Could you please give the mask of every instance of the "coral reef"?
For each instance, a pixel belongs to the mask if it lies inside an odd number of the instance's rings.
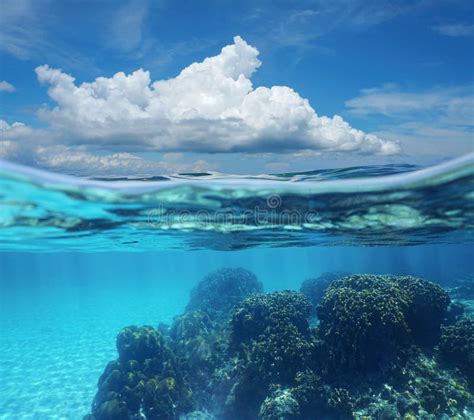
[[[164,341],[162,337],[153,327],[149,326],[138,327],[134,326],[130,326],[121,330],[116,339],[116,345],[118,352],[120,361],[125,362],[132,360],[142,362],[147,359],[159,357],[163,356]]]
[[[439,354],[441,359],[451,365],[456,366],[462,370],[474,385],[474,318],[464,317],[458,321],[453,325],[443,327],[439,345]]]
[[[401,276],[399,277],[391,277],[391,281],[394,281],[402,289],[407,293],[410,300],[409,309],[406,315],[407,322],[411,330],[411,334],[419,344],[435,344],[439,338],[441,323],[446,314],[450,301],[448,293],[437,284],[424,280],[410,276]]]
[[[218,339],[215,335],[216,326],[207,313],[200,311],[191,311],[183,314],[175,319],[169,331],[169,336],[171,339],[170,345],[175,350],[175,354],[186,359],[186,363],[193,367],[207,365],[214,366],[213,359],[216,356],[215,351]]]
[[[394,371],[377,380],[375,374],[367,380],[349,384],[348,392],[351,397],[352,407],[352,416],[358,419],[364,418],[385,419],[407,419],[470,418],[466,408],[472,400],[472,396],[469,391],[465,379],[451,371],[442,369],[434,359],[415,349],[401,370]]]
[[[223,269],[206,276],[193,291],[185,313],[175,318],[171,326],[160,324],[158,330],[149,326],[124,328],[117,336],[118,359],[109,363],[99,381],[89,420],[124,419],[304,419],[324,418],[331,419],[371,418],[380,419],[421,419],[468,418],[473,415],[472,379],[474,375],[474,319],[463,316],[464,307],[456,302],[451,303],[445,291],[434,283],[410,276],[353,275],[335,279],[328,275],[315,282],[305,281],[306,294],[288,290],[264,294],[261,285],[253,274],[243,269]],[[313,329],[308,322],[314,313],[310,299],[320,302],[316,312],[320,323]]]
[[[222,365],[226,356],[227,342],[227,332],[224,324],[211,319],[207,313],[200,311],[187,312],[176,318],[169,331],[169,345],[178,359],[182,371],[191,373],[187,375],[187,382],[192,386],[196,400],[200,401],[211,398],[209,386],[209,379],[212,375],[216,366]]]
[[[368,370],[378,369],[397,356],[401,347],[405,346],[409,342],[410,332],[405,315],[408,311],[410,302],[407,294],[402,290],[386,276],[362,275],[354,275],[333,282],[326,292],[321,303],[316,310],[320,323],[318,334],[323,342],[328,354],[326,368],[331,372],[337,373],[354,371],[361,372]]]
[[[330,285],[333,281],[349,275],[349,273],[345,272],[337,272],[327,272],[320,275],[319,277],[307,279],[301,284],[300,291],[302,293],[307,297],[315,309],[320,302],[323,296],[325,291]]]
[[[177,419],[181,413],[189,412],[193,407],[191,390],[178,369],[178,365],[171,350],[166,346],[163,338],[159,332],[148,326],[140,327],[131,326],[123,329],[117,337],[117,348],[119,355],[119,359],[108,364],[98,383],[98,390],[92,406],[92,415],[88,418],[99,420],[125,419],[142,418],[142,413],[149,419]]]
[[[434,283],[408,276],[353,275],[334,281],[326,291],[317,311],[320,322],[318,333],[329,354],[327,367],[331,372],[364,371],[378,369],[382,366],[389,367],[389,362],[397,362],[397,358],[402,355],[401,350],[413,341],[420,344],[435,343],[439,336],[440,326],[446,314],[450,299],[446,292]]]
[[[260,294],[252,296],[248,298],[235,308],[231,318],[231,342],[235,347],[252,341],[257,339],[266,332],[278,330],[279,331],[286,330],[288,326],[293,326],[301,334],[309,334],[308,318],[311,310],[311,305],[307,298],[302,294],[294,291],[287,290],[268,294]]]
[[[232,353],[237,358],[234,383],[227,399],[227,411],[237,418],[253,417],[258,413],[258,409],[268,392],[271,384],[291,384],[297,372],[304,368],[310,361],[313,346],[308,321],[311,305],[303,294],[292,291],[284,291],[268,294],[255,295],[247,299],[234,309],[230,323],[230,348]]]
[[[260,408],[259,418],[286,419],[306,419],[308,420],[316,418],[339,419],[347,419],[353,417],[354,400],[346,389],[339,387],[332,387],[324,383],[319,376],[314,373],[311,369],[296,373],[292,388],[282,388],[278,385],[272,385],[270,394],[263,402]]]
[[[296,400],[289,389],[277,389],[273,394],[265,399],[260,408],[258,418],[262,420],[266,420],[283,419],[287,420],[300,418],[299,405],[297,400]]]
[[[236,304],[237,304],[252,293],[259,293],[263,290],[262,285],[254,274],[247,270],[242,268],[225,268],[212,272],[205,277],[191,290],[190,300],[186,308],[186,311],[200,310],[209,313],[214,317],[223,315],[227,316]]]

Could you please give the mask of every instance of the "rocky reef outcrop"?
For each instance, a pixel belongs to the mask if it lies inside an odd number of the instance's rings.
[[[474,318],[468,317],[463,317],[454,324],[443,327],[438,348],[441,360],[464,371],[473,386],[474,384]]]
[[[186,311],[175,319],[171,326],[157,330],[149,326],[124,328],[117,337],[118,359],[109,363],[99,380],[97,393],[88,419],[289,419],[348,419],[352,418],[409,419],[468,418],[473,409],[472,380],[474,373],[474,319],[462,316],[463,311],[456,303],[452,304],[445,290],[432,282],[409,276],[349,275],[341,277],[340,273],[325,276],[316,286],[306,282],[305,293],[288,290],[265,293],[255,275],[244,269],[223,269],[206,276],[193,290]],[[309,319],[318,316],[317,327],[310,326]]]
[[[327,288],[331,285],[332,282],[341,278],[345,277],[349,275],[349,273],[340,271],[334,272],[326,272],[317,277],[307,279],[303,281],[300,287],[300,292],[304,294],[309,300],[313,306],[314,311],[321,301]]]
[[[397,358],[403,357],[403,351],[411,344],[435,344],[439,336],[441,323],[445,317],[450,300],[446,292],[436,284],[410,276],[353,275],[334,281],[326,291],[316,311],[320,322],[318,334],[325,347],[328,363],[326,367],[331,373],[350,372],[361,372],[390,367],[390,363],[398,363]]]
[[[243,268],[223,268],[210,273],[206,276],[192,289],[189,302],[186,308],[186,312],[197,310],[203,311],[215,317],[223,316],[227,316],[236,304],[240,303],[243,299],[253,293],[258,293],[263,291],[262,284],[253,273]]]
[[[116,340],[118,355],[118,359],[109,363],[99,379],[98,390],[92,406],[92,418],[97,419],[172,419],[177,418],[180,413],[189,411],[193,408],[192,391],[179,368],[179,364],[170,348],[165,344],[165,340],[161,334],[151,326],[138,327],[132,326],[123,329],[118,335]]]

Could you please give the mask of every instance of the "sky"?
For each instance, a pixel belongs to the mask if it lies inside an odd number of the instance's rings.
[[[474,3],[470,0],[335,0],[267,1],[65,0],[0,0],[0,158],[43,169],[81,176],[135,176],[182,172],[269,173],[312,170],[322,168],[398,163],[433,164],[474,151]]]

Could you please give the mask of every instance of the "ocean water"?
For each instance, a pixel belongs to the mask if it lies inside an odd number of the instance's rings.
[[[398,165],[248,177],[217,174],[187,174],[149,179],[80,179],[52,174],[0,162],[0,419],[80,419],[91,413],[97,418],[363,418],[473,418],[472,394],[474,347],[473,330],[465,329],[454,347],[462,351],[449,358],[444,341],[459,321],[474,316],[474,265],[473,240],[474,210],[474,154],[431,168]],[[319,353],[312,348],[324,341],[317,331],[324,331],[323,312],[310,312],[302,334],[311,346],[310,356],[297,354],[291,359],[270,349],[272,336],[281,333],[274,325],[234,351],[229,343],[236,338],[235,314],[245,296],[227,313],[217,313],[210,306],[227,302],[227,291],[214,282],[200,297],[207,302],[200,310],[209,312],[213,331],[197,334],[204,342],[219,334],[225,348],[216,360],[199,356],[197,365],[189,369],[192,357],[189,344],[196,336],[174,338],[168,327],[183,313],[194,314],[187,306],[194,288],[209,274],[225,268],[244,268],[255,275],[267,297],[282,290],[299,291],[303,282],[330,273],[412,276],[433,282],[450,294],[451,306],[442,308],[442,335],[429,344],[418,342],[410,325],[409,346],[400,337],[400,353],[392,361],[377,361],[378,376],[361,361],[356,340],[350,350],[330,347],[329,337]],[[112,399],[128,405],[125,411],[106,402],[101,411],[96,407],[105,401],[97,382],[109,362],[117,359],[116,338],[122,327],[150,325],[178,356],[171,373],[146,373],[146,368],[136,368],[144,382],[171,377],[179,384],[163,389],[155,385],[154,398],[140,393],[140,408],[134,412],[123,383]],[[306,391],[317,404],[307,409],[297,390],[299,373],[310,370],[320,378],[318,391]],[[331,362],[322,362],[333,349],[356,361],[347,367],[358,388]],[[381,309],[391,313],[394,291],[382,292]],[[350,320],[358,318],[361,302],[348,312]],[[400,380],[395,374],[412,369],[408,379]],[[161,411],[163,394],[172,408]],[[185,398],[178,390],[181,385],[193,394]],[[371,343],[377,330],[363,339]],[[196,378],[201,368],[206,379]],[[277,314],[287,308],[278,303]],[[252,375],[252,388],[244,379]],[[132,359],[140,358],[141,346]],[[247,366],[246,358],[258,360]],[[243,278],[235,274],[236,285]],[[413,302],[421,308],[427,302]],[[382,333],[389,320],[380,325]],[[223,383],[220,373],[227,372]],[[218,395],[217,389],[230,395]],[[343,301],[333,311],[335,316]],[[283,372],[293,372],[283,379]]]

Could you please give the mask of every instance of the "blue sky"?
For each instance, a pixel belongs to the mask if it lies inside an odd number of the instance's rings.
[[[355,1],[155,1],[3,0],[0,16],[0,157],[33,166],[80,175],[140,175],[163,172],[216,170],[223,172],[271,172],[307,170],[324,167],[405,162],[428,164],[473,151],[474,99],[474,3],[470,1]]]

